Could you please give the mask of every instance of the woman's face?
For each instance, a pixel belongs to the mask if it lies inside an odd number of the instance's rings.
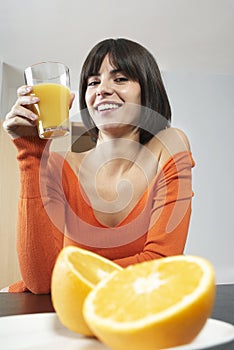
[[[141,99],[141,89],[140,85],[137,81],[133,81],[128,78],[125,73],[118,70],[110,63],[108,55],[106,55],[103,61],[99,71],[97,74],[89,77],[87,83],[87,88],[85,96],[87,107],[92,118],[97,127],[101,130],[111,132],[134,125],[136,126],[139,118]]]

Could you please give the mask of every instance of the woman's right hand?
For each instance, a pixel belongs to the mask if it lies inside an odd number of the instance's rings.
[[[3,125],[4,130],[9,134],[12,139],[28,136],[37,136],[38,134],[36,124],[38,117],[33,111],[34,105],[39,102],[39,98],[30,94],[34,89],[30,86],[25,85],[20,87],[17,91],[17,95],[18,97],[10,112],[6,116]]]

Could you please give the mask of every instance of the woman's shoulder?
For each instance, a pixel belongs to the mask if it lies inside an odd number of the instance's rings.
[[[160,131],[155,137],[157,139],[162,143],[162,145],[166,147],[166,148],[170,148],[172,152],[177,153],[181,151],[190,151],[190,143],[188,138],[184,131],[180,129],[172,127],[171,127]]]
[[[149,143],[149,147],[154,153],[160,161],[161,164],[163,164],[176,154],[183,152],[191,152],[190,143],[188,138],[184,131],[178,128],[170,127],[162,130],[158,133],[151,139]]]

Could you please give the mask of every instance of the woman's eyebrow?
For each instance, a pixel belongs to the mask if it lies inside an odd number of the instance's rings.
[[[110,71],[110,74],[122,73],[124,71],[120,69],[114,69]]]
[[[112,75],[116,74],[117,73],[121,73],[124,71],[120,69],[113,69],[108,72]],[[88,78],[91,77],[96,76],[100,76],[100,72],[95,72],[97,73],[94,72],[92,73],[90,73],[88,77]]]

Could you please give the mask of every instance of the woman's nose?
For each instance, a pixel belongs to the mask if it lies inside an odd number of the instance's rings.
[[[97,96],[102,95],[108,95],[113,94],[113,88],[110,82],[106,81],[102,81],[102,83],[101,81],[97,88],[96,93]]]

